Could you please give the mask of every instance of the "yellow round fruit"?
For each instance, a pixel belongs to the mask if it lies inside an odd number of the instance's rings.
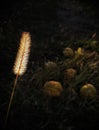
[[[49,61],[45,63],[44,68],[44,75],[45,81],[48,81],[53,79],[56,80],[59,78],[60,74],[59,66],[57,65],[58,64],[52,61]]]
[[[65,57],[69,57],[69,58],[74,56],[74,51],[70,48],[68,47],[63,50],[63,54]]]
[[[96,93],[96,88],[91,84],[87,84],[83,86],[82,86],[80,90],[80,94],[81,96],[87,98],[85,97],[90,98],[96,97],[95,96],[97,92]]]
[[[64,80],[67,81],[72,81],[70,80],[74,79],[75,75],[76,77],[77,71],[75,69],[71,68],[67,69],[64,71]]]
[[[45,93],[46,94],[52,97],[56,97],[61,95],[61,93],[63,90],[63,88],[60,82],[56,81],[47,81],[44,85],[43,89]]]

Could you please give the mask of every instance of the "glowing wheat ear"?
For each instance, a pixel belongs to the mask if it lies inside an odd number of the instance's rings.
[[[30,52],[31,40],[30,33],[28,32],[24,32],[23,31],[22,36],[20,40],[20,46],[18,50],[18,51],[14,65],[13,70],[14,74],[16,74],[16,76],[14,84],[11,95],[9,103],[6,117],[4,127],[6,127],[6,125],[9,113],[13,98],[15,90],[17,83],[18,78],[19,76],[24,74],[26,70],[29,57]]]
[[[22,35],[22,37],[20,41],[20,45],[17,55],[13,70],[15,74],[19,74],[20,75],[24,74],[24,73],[26,70],[29,56],[30,48],[31,41],[30,34],[28,32],[24,32]]]

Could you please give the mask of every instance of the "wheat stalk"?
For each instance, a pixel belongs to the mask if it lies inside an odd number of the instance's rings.
[[[28,32],[24,32],[23,31],[22,36],[20,40],[20,44],[16,58],[13,69],[14,74],[16,74],[16,76],[12,91],[9,103],[7,112],[5,122],[4,128],[6,125],[7,121],[9,114],[9,113],[11,106],[14,94],[18,79],[18,77],[24,74],[26,70],[29,57],[30,52],[31,40],[30,33]]]

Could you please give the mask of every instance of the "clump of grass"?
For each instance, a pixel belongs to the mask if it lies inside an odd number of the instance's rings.
[[[52,71],[50,71],[51,69],[50,65],[48,69],[47,67],[46,70],[42,67],[42,69],[38,75],[35,75],[38,77],[35,77],[35,82],[34,84],[38,86],[39,84],[39,88],[42,90],[45,82],[50,80],[51,79],[57,80],[57,81],[61,82],[62,86],[63,86],[63,90],[62,95],[59,96],[57,101],[59,101],[61,105],[60,106],[62,107],[66,105],[66,107],[68,107],[68,103],[73,105],[77,103],[79,107],[80,104],[82,104],[82,106],[85,106],[84,103],[85,99],[82,99],[82,97],[80,97],[80,89],[84,84],[88,83],[92,83],[95,87],[97,91],[97,96],[90,100],[90,101],[86,99],[86,103],[93,101],[95,105],[96,106],[92,106],[95,107],[97,106],[95,102],[96,101],[97,103],[98,95],[98,90],[99,92],[98,85],[99,77],[97,76],[98,77],[94,76],[99,74],[99,61],[98,63],[99,56],[98,51],[96,48],[98,41],[96,42],[90,40],[86,41],[79,41],[77,44],[77,45],[76,49],[72,48],[74,52],[74,56],[72,57],[66,57],[63,55],[61,59],[57,62],[57,66],[54,66],[54,70],[53,68]],[[74,78],[65,82],[64,73],[64,71],[69,69],[72,68],[76,71],[76,74]],[[49,100],[49,104],[53,99],[53,98]],[[62,105],[61,102],[64,102]],[[95,45],[93,48],[93,44]],[[89,105],[88,108],[90,109]],[[46,75],[46,77],[43,76]],[[89,103],[89,104],[93,105],[90,103]],[[57,68],[58,65],[58,70]],[[59,71],[59,73],[57,72]],[[55,105],[54,103],[53,105]],[[80,109],[82,109],[81,107]],[[69,47],[70,49],[70,46]],[[58,76],[57,74],[58,73]],[[68,77],[67,78],[68,80]]]

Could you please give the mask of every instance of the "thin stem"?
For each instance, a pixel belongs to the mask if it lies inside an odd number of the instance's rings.
[[[6,116],[5,120],[4,127],[6,127],[9,114],[12,102],[14,95],[14,94],[16,87],[18,79],[18,75],[19,76],[17,73],[14,83],[14,84],[11,95],[8,107]]]

